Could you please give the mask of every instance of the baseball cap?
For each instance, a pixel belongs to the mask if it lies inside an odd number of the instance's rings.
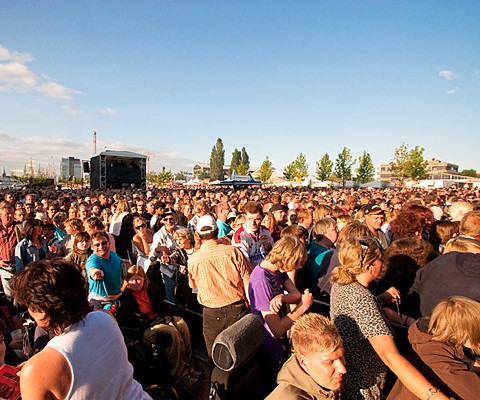
[[[216,220],[213,216],[209,215],[205,215],[201,217],[200,217],[197,222],[197,232],[200,234],[210,233],[216,230],[217,228]]]
[[[287,207],[279,203],[275,203],[277,204],[273,204],[269,211],[271,212],[278,211],[282,211],[286,212],[288,211]]]
[[[369,204],[364,207],[364,214],[367,215],[373,215],[384,214],[384,210],[379,206],[376,204]]]

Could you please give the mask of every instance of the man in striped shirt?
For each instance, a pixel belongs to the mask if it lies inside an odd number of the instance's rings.
[[[211,359],[211,353],[214,340],[219,333],[237,321],[248,312],[247,298],[249,278],[252,267],[240,250],[232,246],[218,242],[218,229],[215,218],[210,215],[204,215],[198,219],[196,230],[201,240],[201,247],[198,251],[191,255],[188,261],[189,283],[192,288],[198,289],[198,302],[204,306],[203,315],[203,332],[208,355]]]

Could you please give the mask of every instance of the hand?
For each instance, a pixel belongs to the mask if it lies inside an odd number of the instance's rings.
[[[0,267],[5,268],[9,268],[11,264],[9,260],[0,260]]]
[[[305,308],[305,310],[308,310],[311,306],[313,303],[313,296],[310,292],[309,289],[305,289],[304,293],[302,294],[301,301],[299,305],[303,305]]]
[[[274,313],[279,313],[283,303],[282,297],[284,296],[280,294],[280,295],[275,296],[270,302],[270,311]]]
[[[19,371],[17,372],[17,376],[20,376],[21,375],[21,371],[24,366],[25,365],[27,361],[25,361],[21,363],[16,366],[17,369],[18,367]]]
[[[48,248],[50,252],[57,254],[58,252],[58,248],[56,246],[52,245],[51,244]]]
[[[263,234],[259,236],[259,240],[260,244],[264,246],[266,249],[270,249],[271,247],[271,238],[269,235]]]
[[[379,296],[385,304],[386,303],[390,303],[395,302],[397,299],[400,300],[400,293],[395,287],[391,287],[384,292],[384,293]]]
[[[96,281],[99,280],[103,279],[104,273],[102,270],[96,269],[92,269],[89,274],[90,274],[91,279]]]

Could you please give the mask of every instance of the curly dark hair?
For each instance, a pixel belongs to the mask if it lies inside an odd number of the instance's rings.
[[[46,328],[58,334],[62,333],[68,327],[82,320],[90,310],[87,298],[88,294],[86,282],[81,270],[76,264],[62,259],[34,261],[13,277],[10,282],[13,297],[20,304],[35,312],[41,312],[45,313],[44,323]]]
[[[402,238],[409,237],[414,237],[421,234],[423,229],[422,221],[416,213],[409,211],[402,211],[391,223],[391,227],[390,227],[393,238],[394,241]]]

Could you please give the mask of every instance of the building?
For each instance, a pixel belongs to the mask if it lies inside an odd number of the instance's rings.
[[[60,178],[68,178],[72,177],[77,178],[82,178],[82,165],[81,160],[73,157],[69,157],[67,158],[62,158],[60,165]]]
[[[194,165],[192,170],[193,172],[193,176],[195,177],[199,177],[203,175],[207,177],[211,176],[210,175],[210,164],[203,163],[199,163]],[[224,176],[228,176],[229,175],[230,165],[224,165],[223,169],[224,175]]]
[[[444,162],[435,158],[428,161],[427,170],[428,178],[426,179],[431,181],[438,180],[446,180],[453,181],[458,180],[462,181],[466,179],[466,177],[459,174],[459,166],[455,164],[447,162]],[[391,164],[382,164],[375,167],[375,180],[386,182],[400,181],[400,178],[393,173]]]

